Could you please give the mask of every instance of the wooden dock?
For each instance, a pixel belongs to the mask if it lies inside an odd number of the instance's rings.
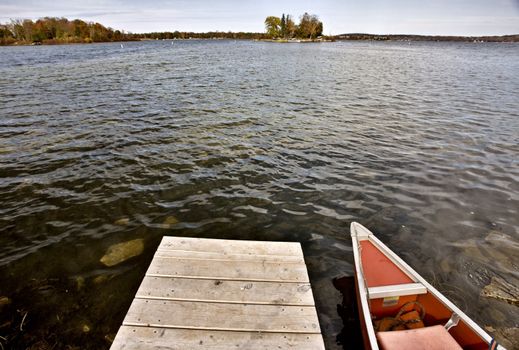
[[[110,349],[276,349],[325,349],[302,251],[300,243],[227,240],[172,237],[164,237]]]

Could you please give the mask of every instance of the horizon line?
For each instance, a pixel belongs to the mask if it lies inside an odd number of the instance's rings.
[[[130,34],[137,34],[141,35],[157,33],[171,33],[178,32],[199,34],[210,33],[242,33],[265,34],[266,31],[257,32],[259,31],[233,30],[228,30],[214,29],[206,31],[201,31],[181,30],[177,29],[173,30],[153,31],[139,32],[141,31],[131,31],[124,29],[115,28],[104,24],[99,21],[76,18],[69,19],[69,17],[63,16],[54,16],[50,15],[36,18],[24,17],[9,17],[9,21],[19,20],[30,20],[35,22],[41,19],[49,18],[66,19],[69,21],[80,20],[87,23],[98,23],[115,31],[116,30]],[[463,37],[467,38],[486,37],[494,37],[515,36],[519,35],[519,32],[512,33],[488,34],[478,34],[480,35],[472,34],[468,35],[458,34],[437,34],[429,33],[425,34],[407,33],[383,33],[355,32],[346,32],[342,33],[336,34],[331,33],[327,34],[323,34],[323,36],[330,37],[346,35],[360,35],[383,36],[411,36],[434,37]],[[10,22],[0,23],[0,25],[8,25]]]

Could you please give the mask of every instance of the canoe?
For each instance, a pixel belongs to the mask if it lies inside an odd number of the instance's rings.
[[[365,349],[374,350],[412,350],[442,350],[459,349],[472,350],[505,349],[456,306],[430,284],[378,239],[367,228],[353,221],[350,229],[354,255],[355,271],[355,280],[359,314]]]

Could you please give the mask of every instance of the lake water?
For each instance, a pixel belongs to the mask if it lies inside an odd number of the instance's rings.
[[[332,350],[342,325],[335,309],[340,300],[330,281],[335,276],[353,274],[349,223],[354,220],[363,223],[481,325],[497,329],[518,326],[518,307],[478,296],[494,275],[519,286],[519,44],[337,42],[318,44],[285,44],[225,41],[142,42],[61,46],[0,47],[0,295],[10,298],[1,309],[0,329],[3,345],[24,349],[30,346],[91,349],[108,348],[163,235],[234,239],[300,241],[304,250],[327,346]],[[144,238],[144,253],[110,269],[98,262],[111,244]]]

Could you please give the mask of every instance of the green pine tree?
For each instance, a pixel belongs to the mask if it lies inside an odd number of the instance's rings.
[[[283,12],[281,19],[280,30],[281,28],[281,35],[284,39],[286,36],[286,20],[285,15]]]

